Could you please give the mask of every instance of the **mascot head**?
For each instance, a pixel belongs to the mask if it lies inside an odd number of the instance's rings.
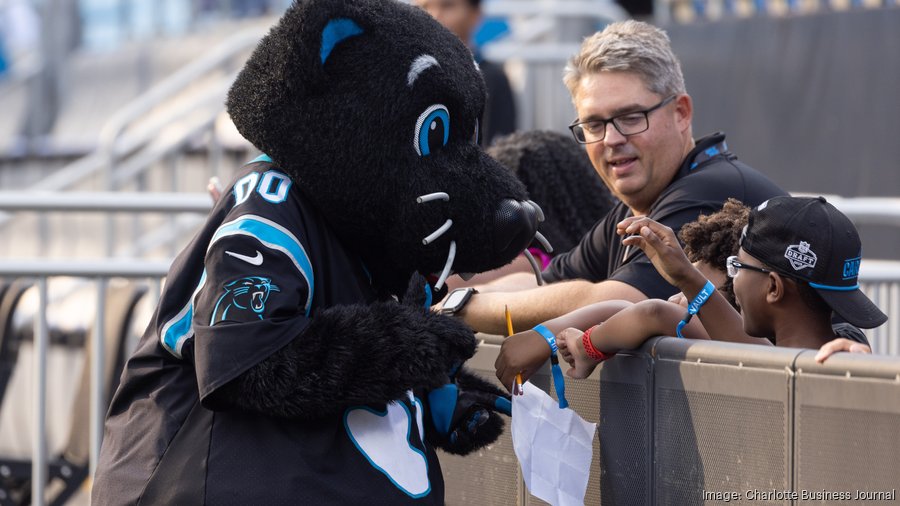
[[[482,272],[508,263],[533,240],[541,210],[527,199],[523,186],[477,146],[479,122],[485,103],[485,84],[471,53],[457,38],[421,10],[393,0],[297,0],[261,42],[232,86],[226,106],[239,132],[292,177],[346,245],[360,254],[378,281],[401,290],[412,272],[443,274],[438,287],[449,272]]]

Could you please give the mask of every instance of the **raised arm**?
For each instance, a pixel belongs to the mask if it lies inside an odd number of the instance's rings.
[[[617,232],[625,237],[623,243],[639,247],[643,250],[659,273],[670,283],[676,286],[690,302],[702,291],[708,280],[688,260],[676,238],[673,230],[646,217],[634,217],[622,221],[617,228]],[[714,291],[707,301],[700,308],[698,314],[710,338],[716,340],[771,345],[767,339],[751,337],[744,332],[742,318],[718,292]]]

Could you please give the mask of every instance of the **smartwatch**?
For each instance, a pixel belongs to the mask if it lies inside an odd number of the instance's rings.
[[[453,289],[447,297],[445,302],[440,310],[440,314],[454,314],[461,310],[469,300],[473,293],[477,293],[477,289],[470,287]]]

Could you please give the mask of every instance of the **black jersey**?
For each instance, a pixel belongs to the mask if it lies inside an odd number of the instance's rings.
[[[376,499],[391,504],[416,503],[443,504],[443,481],[434,449],[424,443],[423,402],[411,393],[395,403],[353,407],[336,416],[306,422],[268,417],[253,413],[208,410],[210,394],[295,339],[321,309],[340,304],[369,303],[378,297],[360,260],[343,246],[315,209],[306,204],[294,181],[273,167],[266,156],[244,167],[201,231],[173,263],[158,308],[134,355],[129,359],[109,411],[93,495],[93,504],[360,504]]]
[[[698,140],[695,147],[686,157],[673,180],[651,207],[648,217],[671,228],[677,235],[684,224],[694,221],[702,214],[709,214],[719,211],[728,198],[736,198],[748,206],[755,206],[772,197],[788,194],[767,177],[743,163],[727,150],[724,134],[718,133]],[[616,233],[616,224],[633,214],[621,201],[584,236],[572,250],[555,257],[543,274],[545,280],[552,282],[569,279],[582,279],[597,282],[609,279],[623,282],[635,287],[649,298],[667,298],[677,292],[656,270],[641,249],[625,247]]]

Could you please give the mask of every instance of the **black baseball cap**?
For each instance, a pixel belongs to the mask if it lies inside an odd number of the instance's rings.
[[[741,246],[746,252],[783,275],[807,282],[838,315],[848,322],[860,328],[874,328],[887,321],[887,316],[859,289],[858,276],[861,259],[861,243],[857,230],[851,221],[824,198],[776,197],[764,202],[751,211],[741,239]]]

